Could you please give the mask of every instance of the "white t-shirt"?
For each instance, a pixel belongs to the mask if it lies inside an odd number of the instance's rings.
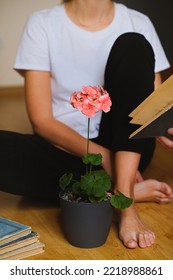
[[[67,15],[65,10],[64,5],[58,5],[52,8],[40,11],[33,14],[29,19],[24,30],[17,53],[14,69],[19,70],[36,70],[51,71],[51,77],[52,102],[53,114],[55,118],[71,127],[84,137],[87,137],[87,117],[78,110],[73,108],[69,102],[71,93],[77,90],[80,90],[83,85],[103,85],[104,79],[104,73],[105,67],[110,50],[117,37],[126,32],[135,32],[143,34],[151,44],[154,50],[156,62],[155,69],[156,73],[169,67],[169,63],[167,59],[155,30],[151,22],[148,17],[121,4],[116,3],[115,16],[111,24],[103,30],[95,32],[91,32],[83,30],[72,22]],[[101,112],[99,112],[91,119],[90,134],[90,138],[94,138],[98,136],[99,125],[101,117]]]

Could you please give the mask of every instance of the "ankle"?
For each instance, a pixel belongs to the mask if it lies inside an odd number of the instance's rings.
[[[131,205],[131,206],[122,210],[121,211],[121,216],[125,217],[130,215],[134,213],[135,212],[136,212],[134,205]]]

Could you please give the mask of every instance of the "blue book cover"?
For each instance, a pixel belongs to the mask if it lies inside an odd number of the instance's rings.
[[[10,241],[18,238],[22,236],[26,235],[31,232],[31,227],[27,225],[22,224],[18,222],[14,221],[1,217],[0,218],[0,244],[3,244]]]

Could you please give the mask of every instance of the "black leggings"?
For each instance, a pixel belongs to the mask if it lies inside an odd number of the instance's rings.
[[[134,33],[126,33],[118,38],[115,42],[111,50],[107,63],[105,71],[105,87],[111,96],[112,102],[112,107],[109,113],[103,114],[100,126],[99,135],[94,141],[110,149],[114,152],[121,151],[131,151],[142,154],[139,169],[142,171],[147,167],[152,157],[155,146],[155,139],[129,140],[130,133],[136,129],[135,125],[129,124],[129,119],[128,114],[143,100],[154,90],[154,55],[151,46],[148,42],[142,35]],[[50,199],[58,197],[59,188],[58,183],[60,176],[66,172],[72,172],[78,175],[85,172],[85,167],[80,158],[67,153],[55,147],[38,135],[29,135],[6,131],[0,131],[0,190],[20,195],[40,197]]]

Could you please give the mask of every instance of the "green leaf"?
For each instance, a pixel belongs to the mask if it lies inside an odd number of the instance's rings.
[[[80,185],[81,189],[88,195],[90,195],[88,196],[92,195],[93,188],[95,180],[93,175],[91,174],[86,174],[81,178]]]
[[[93,171],[92,174],[93,174],[95,179],[94,182],[93,191],[93,195],[97,196],[95,197],[100,197],[104,195],[106,192],[110,190],[111,186],[111,177],[103,170],[96,170],[98,171]]]
[[[80,182],[75,182],[74,184],[73,182],[72,189],[73,193],[76,195],[80,195],[81,191],[80,184]]]
[[[112,195],[111,199],[110,200],[111,205],[116,208],[118,208],[122,210],[126,208],[130,207],[133,202],[133,199],[125,196],[125,195],[118,191],[117,194]]]
[[[101,178],[95,178],[94,184],[93,187],[93,191],[92,193],[96,198],[101,197],[104,195],[105,191],[105,184],[104,186],[103,182]]]
[[[89,153],[85,155],[82,159],[83,163],[87,165],[87,164],[96,165],[94,166],[101,165],[102,161],[102,156],[99,152],[99,154],[89,154]]]
[[[71,173],[67,173],[63,175],[62,175],[59,180],[59,185],[62,190],[66,190],[65,189],[70,183],[73,177],[73,174]]]
[[[99,197],[103,197],[108,190],[110,190],[111,184],[111,179],[109,175],[103,170],[97,170],[90,173],[85,174],[81,179],[80,184],[81,189],[89,196],[97,197],[96,198],[97,201]]]

